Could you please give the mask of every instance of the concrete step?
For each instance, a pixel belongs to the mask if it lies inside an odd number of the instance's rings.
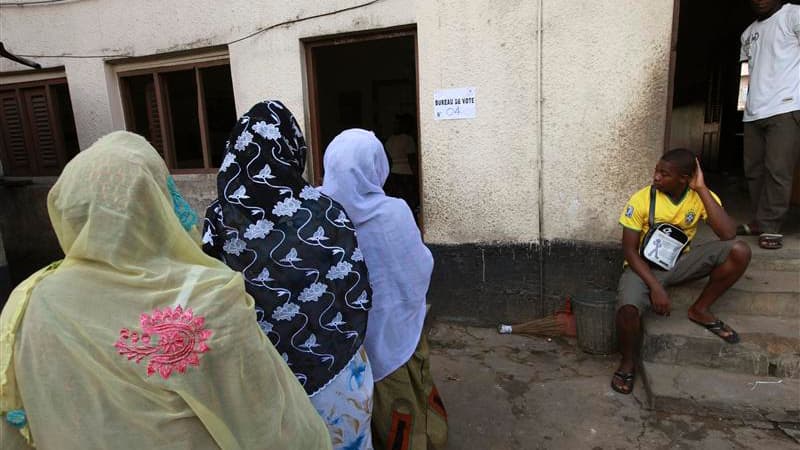
[[[800,238],[793,234],[786,234],[783,239],[783,248],[776,250],[769,250],[763,249],[758,246],[758,238],[753,236],[744,237],[740,236],[737,238],[748,243],[751,249],[752,255],[750,267],[755,269],[764,270],[784,271],[797,273],[800,272]]]
[[[759,253],[753,253],[751,260],[750,267],[756,268],[762,270],[784,271],[797,273],[800,272],[800,254],[796,257],[787,255],[772,253],[762,253],[768,250],[764,250]]]
[[[762,377],[726,372],[721,370],[648,362],[644,362],[642,369],[643,380],[651,408],[660,411],[685,414],[734,418],[745,420],[793,423],[800,423],[800,380],[769,377]]]
[[[762,270],[754,269],[749,269],[737,283],[720,298],[711,309],[715,311],[743,314],[750,314],[790,318],[800,318],[800,272]],[[696,281],[669,288],[669,293],[675,309],[683,311],[696,300],[703,288],[707,282],[707,277]]]
[[[783,246],[780,250],[769,250],[763,249],[758,246],[758,236],[736,236],[737,239],[748,243],[752,253],[752,257],[750,267],[755,269],[783,271],[800,272],[800,234],[793,230],[784,231]],[[717,239],[709,227],[704,224],[701,225],[693,242],[697,244]]]
[[[642,357],[645,361],[675,365],[702,367],[756,376],[773,376],[800,379],[800,320],[794,318],[784,319],[772,317],[721,313],[720,318],[739,333],[742,342],[735,344],[728,344],[709,331],[688,320],[683,312],[666,317],[649,314],[644,316],[644,336],[642,350]]]

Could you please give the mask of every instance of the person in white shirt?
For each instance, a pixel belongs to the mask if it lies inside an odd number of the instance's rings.
[[[780,228],[789,207],[794,170],[800,156],[800,5],[787,4],[782,0],[749,0],[757,18],[741,35],[741,61],[749,61],[750,79],[744,114],[744,168],[755,214],[753,222],[739,226],[737,234],[759,235],[759,245],[763,248],[776,249],[782,247]]]
[[[400,114],[396,116],[394,133],[387,140],[384,145],[390,159],[390,171],[389,178],[386,184],[386,192],[406,201],[412,210],[416,211],[419,205],[418,181],[415,162],[417,154],[415,142],[412,136],[416,134],[414,119],[410,114]]]

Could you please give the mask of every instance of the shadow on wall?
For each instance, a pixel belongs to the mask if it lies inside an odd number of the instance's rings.
[[[54,261],[63,258],[56,236],[52,229],[46,207],[47,196],[52,184],[32,184],[13,186],[0,186],[0,210],[5,212],[0,218],[0,227],[10,278],[11,287],[15,286],[36,271]],[[1,299],[5,303],[6,295]]]
[[[9,279],[9,292],[3,293],[3,270],[5,261],[0,258],[0,304],[4,304],[10,290],[34,272],[56,260],[63,258],[58,241],[52,228],[47,211],[47,195],[55,180],[49,183],[25,183],[0,185],[0,210],[5,212],[0,218],[0,238],[4,247]],[[205,214],[205,208],[216,196],[216,173],[212,174],[197,174],[176,176],[176,181],[182,194],[195,210],[201,222]]]
[[[4,246],[2,239],[2,233],[0,229],[0,309],[10,293],[11,289],[11,282]]]

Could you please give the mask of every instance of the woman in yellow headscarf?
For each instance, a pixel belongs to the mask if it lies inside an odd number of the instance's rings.
[[[45,449],[161,449],[290,449],[326,449],[332,447],[327,429],[287,365],[261,331],[255,319],[253,299],[246,294],[241,275],[203,253],[194,235],[196,217],[178,193],[161,158],[143,138],[127,132],[116,132],[104,137],[69,163],[48,196],[48,213],[65,256],[64,260],[33,275],[14,290],[0,318],[0,443],[4,449],[29,444]]]

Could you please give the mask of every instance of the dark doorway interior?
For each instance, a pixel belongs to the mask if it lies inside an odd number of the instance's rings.
[[[706,171],[728,173],[738,175],[742,173],[743,130],[742,113],[739,107],[740,87],[742,68],[739,59],[741,33],[755,19],[746,0],[680,0],[677,48],[677,57],[675,68],[674,89],[669,148],[683,147],[691,149],[699,155]]]
[[[739,220],[744,221],[751,219],[751,208],[743,173],[743,112],[749,71],[746,63],[740,63],[740,35],[755,18],[748,0],[677,0],[679,4],[678,30],[673,89],[673,105],[670,116],[667,148],[685,147],[695,151],[700,158],[710,187],[722,197],[727,209]],[[795,171],[792,205],[800,205],[800,166]],[[800,3],[796,0],[788,3]]]
[[[394,37],[340,40],[310,44],[311,65],[310,82],[313,94],[311,120],[317,122],[311,126],[314,131],[315,179],[318,184],[323,176],[321,163],[324,150],[333,138],[344,129],[357,127],[373,131],[386,148],[392,171],[385,187],[386,194],[405,199],[418,217],[420,201],[419,196],[417,94],[415,37],[413,33]]]

